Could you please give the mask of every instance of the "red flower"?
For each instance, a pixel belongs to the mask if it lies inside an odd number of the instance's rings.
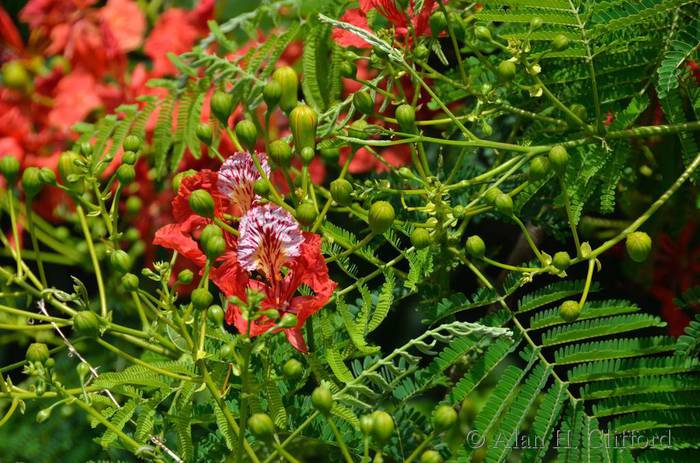
[[[114,35],[121,52],[128,52],[137,49],[142,43],[146,25],[145,17],[136,2],[129,0],[109,0],[105,6],[98,12],[103,21],[107,24]]]

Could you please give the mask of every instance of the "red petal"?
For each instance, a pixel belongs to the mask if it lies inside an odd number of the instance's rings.
[[[180,185],[177,196],[172,200],[173,214],[176,221],[182,222],[186,220],[194,214],[189,205],[189,197],[192,192],[198,189],[203,189],[209,192],[214,200],[215,210],[215,215],[220,218],[225,213],[230,212],[229,201],[217,188],[218,174],[219,173],[206,169],[200,171],[196,174],[183,179]]]
[[[332,35],[333,40],[339,45],[344,47],[371,48],[371,45],[361,38],[352,32],[337,28],[333,30]],[[366,16],[358,9],[350,9],[344,13],[340,20],[354,25],[365,30],[370,31]]]
[[[290,329],[284,330],[286,336],[289,343],[297,350],[304,353],[308,351],[303,335],[300,329],[294,328]]]
[[[176,251],[190,260],[200,267],[203,267],[206,262],[206,257],[200,249],[198,244],[190,234],[193,229],[192,222],[200,218],[194,215],[191,220],[181,224],[171,224],[161,227],[156,233],[152,243]]]

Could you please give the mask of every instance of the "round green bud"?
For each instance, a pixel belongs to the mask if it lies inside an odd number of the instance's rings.
[[[477,235],[472,235],[467,239],[465,248],[467,253],[472,257],[479,259],[485,256],[485,244],[483,240]]]
[[[362,415],[364,416],[360,417],[359,424],[360,429],[363,434],[363,435],[367,436],[371,433],[374,422],[374,421],[371,415]]]
[[[178,282],[186,285],[192,283],[193,279],[194,279],[194,275],[192,271],[188,269],[187,269],[180,271],[177,277]]]
[[[59,175],[63,183],[67,186],[73,185],[76,181],[71,181],[70,177],[81,173],[81,168],[76,164],[84,159],[79,154],[73,151],[65,151],[59,156],[58,167]]]
[[[359,112],[366,115],[370,115],[374,113],[374,101],[368,92],[356,92],[353,96],[353,107]]]
[[[212,218],[214,215],[215,207],[213,199],[210,193],[207,190],[199,189],[192,192],[189,198],[189,205],[193,212],[203,217]]]
[[[463,205],[457,204],[459,205],[454,206],[452,212],[453,216],[458,219],[460,219],[464,217],[466,211]]]
[[[40,169],[36,167],[27,167],[24,171],[22,177],[22,184],[25,194],[28,198],[32,198],[36,196],[42,189],[44,185],[41,178],[40,173]]]
[[[311,163],[314,158],[315,154],[314,149],[310,147],[304,147],[301,151],[300,156],[303,164],[307,166]]]
[[[458,419],[457,413],[453,407],[446,405],[439,405],[433,412],[432,419],[433,417],[433,424],[435,431],[440,432],[446,431],[453,427],[456,423]]]
[[[563,51],[569,47],[570,41],[564,34],[559,34],[552,39],[551,45],[552,49],[556,51]]]
[[[440,453],[434,450],[426,450],[421,456],[420,463],[440,463],[443,461],[441,456]]]
[[[302,363],[295,359],[290,359],[282,366],[282,373],[286,379],[296,379],[302,376],[303,372],[303,367]]]
[[[640,263],[645,261],[651,252],[652,246],[652,241],[649,235],[644,232],[637,231],[628,235],[626,239],[626,249],[628,254],[633,261]]]
[[[125,204],[127,213],[131,215],[136,215],[141,211],[142,205],[142,200],[137,196],[129,196],[127,199]]]
[[[285,313],[281,318],[278,324],[279,327],[284,329],[297,327],[298,323],[298,318],[295,314],[291,313]],[[274,316],[269,318],[275,318]],[[276,313],[278,312],[273,309]]]
[[[390,228],[395,219],[395,212],[393,207],[388,201],[377,201],[370,206],[368,217],[369,227],[372,233],[377,234],[382,234]]]
[[[556,145],[549,150],[548,158],[553,168],[559,172],[561,172],[565,169],[568,162],[569,157],[566,148],[560,145]]]
[[[429,246],[432,242],[432,238],[428,229],[426,228],[418,227],[413,230],[410,236],[411,244],[417,249],[423,249]]]
[[[447,30],[447,21],[445,16],[442,11],[437,11],[431,15],[429,19],[429,23],[430,27],[433,37],[437,37],[443,32]]]
[[[397,107],[395,113],[396,118],[401,131],[408,133],[413,133],[416,131],[415,116],[415,109],[410,105],[406,104],[402,104]]]
[[[51,169],[47,167],[41,167],[40,170],[39,175],[42,182],[47,185],[56,185],[56,176],[55,172]]]
[[[312,202],[308,201],[302,201],[297,207],[295,211],[295,217],[300,224],[307,226],[313,224],[317,217],[317,213],[315,208]]]
[[[337,179],[332,181],[330,185],[330,190],[331,196],[335,202],[342,206],[346,206],[352,203],[352,199],[353,187],[349,181],[345,179]]]
[[[139,280],[138,276],[132,273],[127,273],[122,276],[121,280],[122,286],[126,291],[131,292],[138,290],[139,286]]]
[[[478,39],[484,41],[490,41],[492,38],[490,30],[487,27],[483,26],[478,26],[474,28],[475,37]]]
[[[100,322],[96,314],[90,311],[79,311],[81,312],[76,312],[72,319],[74,329],[79,335],[93,337],[97,336],[99,334]]]
[[[580,120],[585,122],[587,120],[588,116],[586,107],[584,105],[577,103],[575,103],[570,106],[570,111],[580,119]]]
[[[201,231],[199,239],[200,243],[204,243],[213,237],[223,237],[223,232],[219,226],[215,224],[209,224]]]
[[[511,61],[502,61],[497,68],[498,76],[504,81],[512,81],[516,74],[516,64]]]
[[[90,142],[86,141],[78,144],[78,147],[79,153],[86,157],[88,157],[92,155],[94,148],[94,147]]]
[[[495,200],[503,193],[499,188],[492,188],[488,190],[487,191],[484,197],[487,203],[491,204],[495,204]]]
[[[84,362],[81,361],[76,367],[76,371],[78,374],[80,378],[84,379],[87,375],[91,373],[89,365]]]
[[[356,73],[356,67],[354,63],[345,61],[341,64],[339,72],[340,72],[341,77],[352,79],[355,77]]]
[[[569,254],[565,251],[558,251],[554,256],[552,261],[552,265],[559,270],[562,271],[566,270],[570,264],[570,258]]]
[[[123,164],[117,169],[116,176],[119,181],[122,185],[127,185],[131,183],[135,180],[136,174],[134,166],[127,164]]]
[[[110,264],[114,270],[120,273],[127,273],[132,266],[132,262],[131,258],[128,253],[120,249],[117,249],[111,252],[110,259]]]
[[[513,209],[514,207],[512,198],[507,194],[503,193],[498,195],[495,200],[494,205],[497,211],[502,214],[510,217],[513,213]]]
[[[234,100],[233,95],[222,91],[216,91],[212,96],[210,102],[211,113],[226,127],[228,124],[228,120],[233,110]]]
[[[581,308],[578,302],[572,300],[568,300],[563,302],[560,306],[560,315],[563,320],[567,322],[573,322],[580,316]]]
[[[303,149],[308,147],[315,150],[316,141],[317,113],[310,107],[304,104],[300,104],[293,109],[289,116],[289,123],[295,145],[296,152],[301,153]]]
[[[198,288],[193,290],[191,294],[191,301],[194,308],[200,310],[204,310],[208,308],[212,303],[214,298],[210,291],[206,288]]]
[[[13,184],[16,180],[19,174],[20,167],[20,163],[17,159],[10,155],[5,155],[0,161],[0,172],[5,178],[9,184]]]
[[[15,90],[21,90],[26,88],[30,81],[30,75],[20,61],[14,60],[16,61],[10,61],[4,64],[1,72],[3,85],[8,88]]]
[[[46,408],[39,411],[36,416],[36,422],[38,423],[42,423],[48,419],[50,418],[52,409],[50,408]]]
[[[270,157],[277,166],[285,168],[289,167],[291,162],[292,152],[290,146],[285,142],[281,140],[276,140],[271,142],[269,146],[269,153]]]
[[[428,58],[430,54],[430,51],[428,47],[423,44],[421,44],[414,48],[413,56],[418,60],[424,60]]]
[[[373,422],[371,435],[379,445],[383,445],[390,439],[394,432],[394,422],[392,416],[383,411],[376,411],[371,414]]]
[[[224,320],[224,312],[221,306],[217,304],[218,305],[211,305],[207,310],[207,318],[218,326],[222,325]]]
[[[314,389],[311,396],[311,400],[314,407],[321,413],[328,416],[333,405],[333,397],[331,391],[327,387],[322,385]]]
[[[331,164],[336,164],[340,156],[340,152],[339,148],[335,147],[328,147],[320,149],[320,153],[321,157],[326,163]]]
[[[254,413],[248,420],[248,426],[254,436],[262,441],[271,441],[274,437],[274,424],[269,415],[262,413]]]
[[[142,145],[142,139],[138,136],[133,134],[127,136],[124,140],[123,145],[124,151],[129,151],[138,152]]]
[[[280,99],[279,101],[280,107],[284,112],[289,113],[297,104],[298,82],[298,76],[295,70],[288,66],[277,68],[272,76],[273,80],[279,83],[281,90]]]
[[[260,178],[255,181],[253,185],[253,189],[256,194],[262,197],[266,197],[270,190],[269,183],[267,180]]]
[[[125,151],[122,156],[122,161],[124,164],[133,165],[137,162],[138,158],[138,154],[136,152],[132,151]]]
[[[31,343],[27,349],[25,357],[28,362],[33,363],[38,363],[43,364],[49,359],[50,355],[49,349],[46,344],[42,343]]]
[[[279,82],[275,80],[270,80],[263,89],[263,98],[268,108],[268,110],[272,110],[279,102],[282,94],[282,88]]]
[[[172,188],[174,193],[177,193],[179,189],[181,183],[184,178],[192,176],[198,172],[193,169],[189,169],[186,171],[180,172],[172,178]]]
[[[200,142],[206,145],[210,145],[212,141],[213,137],[213,133],[212,128],[208,123],[200,122],[196,128],[196,135]]]
[[[219,352],[220,356],[221,359],[226,360],[233,360],[234,358],[235,348],[230,344],[226,344],[221,347],[221,348]]]
[[[537,16],[533,18],[532,18],[530,22],[530,26],[531,30],[537,30],[542,27],[543,23],[543,19],[541,17]]]
[[[224,238],[220,236],[213,236],[207,240],[202,243],[202,247],[205,253],[209,260],[214,261],[224,253],[226,249],[226,243]]]
[[[368,138],[368,135],[366,131],[367,126],[369,125],[365,119],[359,119],[352,122],[348,127],[348,135],[351,137],[360,139],[364,140]]]
[[[242,120],[236,124],[235,129],[235,133],[241,144],[244,148],[250,152],[253,152],[257,143],[257,129],[255,125],[252,121],[248,120]]]
[[[532,160],[530,164],[528,173],[530,181],[537,181],[542,179],[549,173],[550,167],[550,162],[548,158],[543,156],[538,156]]]

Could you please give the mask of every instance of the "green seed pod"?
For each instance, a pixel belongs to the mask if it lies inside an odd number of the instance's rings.
[[[298,323],[298,319],[296,315],[291,313],[285,313],[280,320],[278,324],[279,328],[295,328]],[[275,310],[276,314],[278,312]],[[274,318],[273,316],[269,318]]]
[[[429,23],[432,35],[437,38],[442,33],[447,30],[447,21],[445,16],[442,11],[437,11],[431,15],[429,19]]]
[[[550,162],[548,158],[543,156],[538,156],[531,161],[528,174],[530,181],[537,181],[542,179],[549,173],[550,167]]]
[[[573,322],[580,316],[581,308],[578,302],[571,300],[567,300],[562,303],[560,307],[560,315],[563,320],[567,322]]]
[[[208,259],[213,262],[219,257],[226,251],[226,243],[223,237],[214,236],[202,243],[202,247]]]
[[[139,286],[139,280],[138,276],[132,273],[127,273],[122,276],[121,280],[122,286],[126,291],[131,292],[138,290]]]
[[[248,420],[248,426],[254,436],[262,441],[271,441],[274,437],[274,424],[269,415],[261,413],[254,413]]]
[[[466,244],[466,251],[471,257],[479,259],[485,256],[485,244],[483,240],[477,235],[472,235],[467,239]]]
[[[138,152],[142,145],[142,139],[138,136],[133,134],[128,136],[124,139],[123,146],[124,150],[127,151]]]
[[[456,423],[458,418],[457,412],[455,411],[453,407],[446,405],[441,405],[436,408],[433,412],[432,419],[433,417],[433,425],[436,432],[441,432],[446,431],[453,427]]]
[[[315,153],[313,148],[309,147],[304,147],[301,151],[300,155],[302,162],[305,166],[308,166],[313,160],[315,156]]]
[[[136,179],[136,174],[134,166],[127,164],[123,164],[117,169],[116,176],[119,181],[122,185],[127,185],[132,183]]]
[[[269,182],[267,180],[260,178],[255,181],[253,185],[253,189],[256,194],[262,197],[266,197],[268,194],[270,190],[269,186]]]
[[[289,167],[291,162],[292,152],[290,146],[285,142],[281,140],[276,140],[271,142],[269,146],[269,153],[270,157],[276,165],[280,167],[285,168]]]
[[[132,266],[132,262],[131,258],[128,253],[120,249],[117,249],[111,252],[110,259],[110,263],[112,267],[116,272],[121,273],[127,273]]]
[[[10,61],[3,65],[1,73],[2,75],[2,82],[5,87],[15,90],[23,90],[30,84],[30,75],[20,61],[14,60],[16,61]]]
[[[438,451],[433,450],[429,450],[424,452],[421,456],[420,463],[440,463],[443,461],[441,456]]]
[[[645,261],[651,252],[652,245],[652,241],[648,234],[644,232],[637,231],[628,235],[626,239],[626,247],[628,254],[633,261],[640,263]]]
[[[83,336],[94,337],[99,334],[100,322],[96,314],[90,311],[82,311],[75,313],[72,319],[74,329],[78,334]]]
[[[290,359],[282,366],[282,372],[285,378],[289,380],[298,378],[302,376],[303,372],[303,367],[302,363],[295,359]]]
[[[347,128],[348,132],[348,136],[359,139],[364,140],[368,138],[368,133],[367,135],[366,129],[368,125],[367,121],[363,119],[359,119],[352,122]]]
[[[184,178],[192,176],[198,172],[193,169],[189,169],[186,171],[180,172],[173,177],[172,182],[172,188],[174,193],[177,193],[179,189],[181,183]]]
[[[309,226],[314,223],[317,217],[317,213],[315,208],[312,202],[308,201],[302,201],[297,207],[295,211],[295,217],[299,223],[305,226]]]
[[[193,212],[203,217],[210,218],[214,217],[214,211],[215,207],[213,199],[210,193],[203,189],[199,189],[192,192],[189,198],[189,205]]]
[[[223,237],[223,232],[219,226],[215,224],[208,224],[202,231],[199,238],[200,243],[203,243],[213,237]]]
[[[224,311],[220,305],[211,305],[207,310],[207,318],[218,326],[222,326],[224,319]]]
[[[514,207],[512,198],[508,194],[502,193],[496,197],[494,204],[497,211],[502,214],[510,217],[513,213],[513,209]]]
[[[42,189],[44,185],[41,179],[40,173],[40,169],[36,167],[27,167],[24,171],[22,177],[22,184],[24,191],[25,195],[30,199],[36,196]]]
[[[330,185],[330,192],[332,197],[335,202],[342,206],[346,206],[352,203],[352,199],[353,187],[349,181],[345,179],[337,179],[332,181]]]
[[[374,112],[374,101],[368,92],[356,92],[353,96],[353,107],[359,112],[366,115],[372,115]]]
[[[194,279],[194,275],[192,271],[188,269],[187,269],[180,271],[177,277],[178,282],[186,285],[192,283],[193,279]]]
[[[548,158],[553,168],[559,172],[563,172],[567,165],[569,156],[565,148],[560,145],[556,145],[549,151]]]
[[[369,227],[372,233],[377,234],[382,234],[390,228],[395,219],[395,212],[393,207],[389,202],[383,201],[377,201],[371,205],[368,216]]]
[[[137,196],[129,196],[127,199],[125,204],[126,208],[126,212],[131,215],[136,215],[141,211],[142,205],[142,200]]]
[[[132,151],[125,151],[122,156],[122,161],[124,164],[133,165],[137,162],[138,158],[138,154],[136,152]]]
[[[46,344],[42,343],[31,343],[28,348],[25,355],[26,360],[31,363],[38,363],[43,364],[49,359],[50,355],[49,349]]]
[[[308,147],[315,150],[316,141],[317,113],[310,107],[301,103],[293,109],[289,116],[289,122],[295,145],[295,149],[297,153],[301,153],[303,149]]]
[[[532,18],[530,22],[530,29],[534,31],[535,30],[537,30],[541,28],[543,24],[543,20],[541,17],[537,16],[533,18]]]
[[[263,99],[267,106],[269,112],[279,103],[282,93],[282,88],[279,82],[274,80],[270,80],[263,89]]]
[[[287,65],[276,69],[271,78],[280,84],[281,90],[281,94],[279,102],[281,109],[288,114],[297,104],[298,82],[298,76],[295,70]]]
[[[423,249],[429,246],[432,242],[432,238],[428,229],[420,227],[414,229],[410,235],[410,239],[413,246],[417,249]]]
[[[341,63],[340,70],[340,75],[345,78],[352,79],[355,77],[356,73],[356,66],[351,62],[346,62],[348,61]]]
[[[235,132],[238,139],[243,147],[247,150],[252,153],[255,149],[257,142],[257,130],[255,125],[252,121],[248,120],[242,120],[236,124],[235,128]]]
[[[502,61],[497,68],[498,75],[502,80],[507,82],[512,81],[516,74],[516,64],[511,61]]]
[[[423,44],[419,44],[414,50],[413,55],[415,59],[422,61],[426,59],[430,56],[430,49],[426,46]]]
[[[487,27],[483,26],[478,26],[474,28],[475,37],[478,39],[484,41],[490,41],[492,38],[490,30]]]
[[[221,91],[216,91],[212,96],[210,102],[211,113],[226,127],[228,124],[228,120],[233,110],[234,99],[232,94]]]
[[[415,109],[410,105],[406,104],[402,104],[396,108],[395,115],[396,118],[401,131],[408,133],[413,133],[416,131],[415,116]]]
[[[360,417],[359,424],[360,429],[363,435],[367,436],[371,433],[374,422],[374,421],[371,415],[362,415],[364,416]]]
[[[198,288],[193,290],[191,294],[191,301],[194,308],[200,310],[204,310],[208,308],[212,303],[214,298],[207,288]]]
[[[570,263],[570,258],[569,254],[565,251],[560,251],[555,254],[552,261],[552,265],[559,270],[564,271],[569,267]]]
[[[327,387],[322,385],[314,389],[311,396],[312,404],[321,414],[325,415],[329,414],[334,402],[333,397],[331,391]]]
[[[551,45],[552,49],[556,51],[561,51],[565,50],[569,47],[570,41],[564,34],[559,34],[552,39]]]
[[[16,180],[19,174],[20,164],[18,160],[12,156],[6,154],[0,161],[0,172],[6,179],[8,184],[13,184]]]
[[[206,145],[210,145],[212,141],[213,137],[213,132],[211,127],[208,123],[202,122],[197,125],[196,131],[196,135],[200,142]]]
[[[372,413],[372,418],[373,422],[371,435],[379,445],[383,445],[390,439],[394,432],[394,422],[392,416],[383,411],[376,411]]]

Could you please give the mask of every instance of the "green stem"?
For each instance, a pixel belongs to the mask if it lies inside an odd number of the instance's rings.
[[[93,266],[97,282],[100,303],[101,313],[101,317],[107,317],[107,306],[105,289],[101,271],[90,232],[84,212],[81,206],[79,204],[76,208],[84,235],[85,235],[86,241]]]
[[[570,227],[576,250],[577,256],[581,258],[581,249],[580,242],[574,218],[570,200],[567,189],[562,176],[559,176],[559,181],[562,192],[562,197],[563,199],[568,221]]]
[[[39,271],[40,280],[43,286],[47,288],[47,283],[46,276],[41,253],[39,247],[35,233],[35,229],[34,222],[32,218],[33,214],[31,207],[31,199],[27,197],[26,218],[27,216],[28,229],[30,236],[35,257]]]
[[[21,243],[19,237],[16,214],[14,207],[14,197],[13,193],[14,191],[11,187],[8,192],[7,200],[9,205],[9,211],[12,231],[13,239],[15,243],[16,250],[15,253],[15,257],[17,264],[17,277],[20,281],[22,279],[21,250]]]
[[[579,302],[579,308],[583,308],[587,298],[591,285],[593,273],[595,265],[595,258],[589,259],[589,264],[584,289]]]
[[[404,460],[404,463],[412,463],[415,459],[419,457],[423,451],[429,444],[434,437],[434,433],[431,433],[425,437],[425,438],[421,443],[409,456],[409,457]]]
[[[513,214],[512,219],[514,220],[521,230],[529,245],[540,262],[544,264],[543,257],[533,240],[527,228],[521,220],[514,215]]]
[[[336,426],[333,422],[331,418],[327,416],[327,422],[333,433],[338,444],[342,454],[344,458],[347,463],[354,463],[342,436],[339,432]]]
[[[199,379],[188,376],[181,375],[162,368],[156,367],[133,356],[125,352],[100,338],[96,338],[96,342],[108,350],[118,355],[135,364],[165,376],[182,381],[195,382]]]

